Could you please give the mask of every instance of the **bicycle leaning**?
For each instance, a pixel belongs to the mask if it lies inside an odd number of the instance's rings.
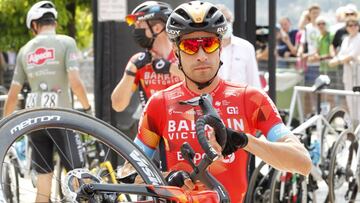
[[[312,202],[319,202],[317,192],[320,187],[326,190],[328,187],[331,168],[330,164],[333,151],[333,146],[337,139],[347,133],[346,129],[349,127],[349,116],[344,108],[338,107],[331,110],[326,117],[320,113],[321,96],[320,94],[323,90],[330,82],[327,77],[320,77],[313,87],[306,87],[296,86],[293,93],[289,118],[287,121],[288,126],[290,125],[296,102],[301,102],[297,92],[313,92],[317,94],[317,109],[316,114],[309,118],[304,122],[300,119],[301,124],[291,131],[295,134],[299,136],[299,138],[308,150],[312,157],[313,163],[313,167],[309,176],[305,177],[300,175],[287,172],[281,172],[263,163],[262,162],[254,172],[251,178],[247,195],[247,202]],[[323,197],[323,201],[331,201],[330,188],[324,192],[328,194]],[[301,113],[301,105],[299,105],[300,111]]]

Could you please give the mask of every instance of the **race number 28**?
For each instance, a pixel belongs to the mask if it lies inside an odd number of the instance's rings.
[[[58,102],[58,95],[56,93],[50,92],[44,92],[43,94],[42,92],[41,99],[41,107],[56,107]]]

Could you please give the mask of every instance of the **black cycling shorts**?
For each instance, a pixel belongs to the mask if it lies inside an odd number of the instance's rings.
[[[44,130],[35,131],[29,134],[29,143],[32,148],[32,165],[33,169],[35,169],[37,173],[44,174],[52,172],[54,167],[54,151],[57,151],[61,159],[61,163],[67,171],[69,171],[75,168],[81,168],[84,164],[84,158],[81,143],[80,136],[72,131],[59,129],[48,129]]]

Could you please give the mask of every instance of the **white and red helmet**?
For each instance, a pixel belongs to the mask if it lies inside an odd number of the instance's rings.
[[[42,1],[38,2],[31,7],[27,14],[26,25],[30,30],[31,28],[31,22],[34,20],[40,19],[42,17],[47,13],[49,13],[53,14],[54,18],[57,19],[57,12],[55,8],[55,5],[50,1]]]

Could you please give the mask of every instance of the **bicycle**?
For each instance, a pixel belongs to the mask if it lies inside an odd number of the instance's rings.
[[[267,195],[266,200],[270,202],[309,202],[316,201],[316,194],[315,192],[318,188],[318,181],[327,181],[329,170],[331,149],[334,143],[342,131],[349,127],[349,122],[348,115],[345,109],[341,108],[334,108],[328,115],[326,119],[324,115],[322,115],[320,110],[321,98],[320,93],[321,93],[327,90],[322,89],[330,83],[329,79],[322,76],[315,84],[313,87],[309,87],[295,86],[290,107],[289,117],[287,121],[287,127],[291,124],[296,101],[298,104],[299,112],[302,112],[301,105],[301,101],[298,95],[298,92],[313,92],[317,93],[317,113],[304,122],[304,117],[300,115],[300,121],[301,125],[292,130],[294,134],[299,136],[301,140],[309,151],[314,154],[313,159],[313,168],[309,177],[307,178],[295,174],[279,171],[271,168],[259,177],[254,176],[259,174],[254,173],[251,179],[254,183],[250,182],[250,185],[255,185],[254,189],[250,188],[248,194],[249,203],[260,195],[255,191],[260,191]],[[261,185],[257,186],[256,181],[260,180]],[[262,164],[259,166],[263,167],[266,165]],[[314,142],[314,137],[317,137]],[[260,169],[255,171],[258,172]]]
[[[339,201],[346,202],[356,202],[357,193],[359,192],[360,180],[360,152],[359,148],[360,128],[360,124],[355,128],[354,132],[348,131],[341,136],[337,141],[334,146],[331,159],[330,168],[329,183],[330,197],[333,202]]]
[[[216,115],[212,116],[202,117],[196,122],[198,137],[206,155],[199,165],[195,165],[192,161],[194,155],[191,147],[185,144],[182,149],[183,155],[194,166],[194,170],[190,177],[194,180],[200,180],[211,189],[211,190],[186,192],[180,188],[167,186],[163,176],[150,159],[148,159],[141,149],[134,145],[130,139],[118,130],[106,123],[100,120],[82,113],[67,109],[35,109],[16,113],[6,118],[0,122],[0,135],[3,139],[0,140],[0,157],[2,166],[7,165],[5,158],[9,149],[16,140],[28,133],[37,130],[45,130],[55,128],[60,128],[69,131],[79,132],[91,136],[96,140],[126,160],[131,164],[142,179],[146,185],[130,184],[115,184],[103,183],[100,177],[91,174],[90,170],[83,169],[74,169],[68,172],[62,185],[65,196],[72,201],[84,200],[95,201],[105,200],[109,202],[119,202],[118,196],[125,193],[152,197],[154,201],[159,202],[167,201],[189,202],[193,200],[212,202],[230,202],[226,191],[218,181],[205,170],[218,156],[207,141],[204,129],[206,123],[214,127],[217,136],[222,135],[220,146],[224,146],[226,139],[225,128],[219,120],[215,119],[217,114],[212,108],[211,103],[202,96],[200,104],[205,114]],[[24,184],[20,184],[19,189],[27,193],[25,181]],[[75,182],[80,183],[75,191]],[[25,202],[31,201],[27,195]],[[3,167],[0,167],[0,173],[3,174]],[[2,178],[1,185],[5,184]],[[20,199],[21,203],[25,199]],[[58,177],[56,180],[61,181]]]

